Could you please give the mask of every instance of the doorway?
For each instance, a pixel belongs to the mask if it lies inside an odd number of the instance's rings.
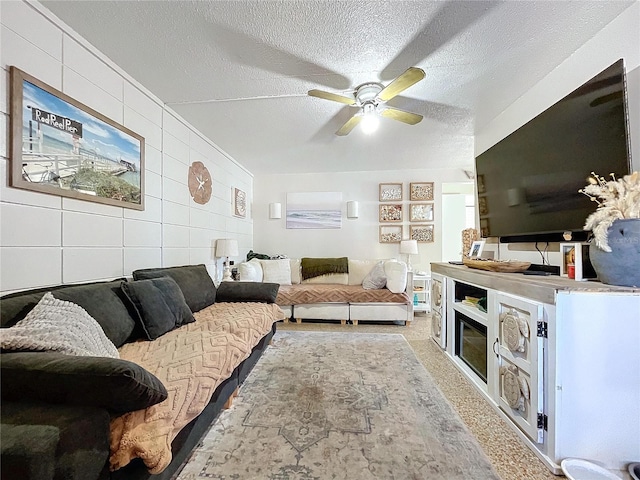
[[[443,183],[442,188],[442,261],[460,261],[462,257],[462,231],[466,228],[475,228],[476,223],[474,182],[457,182],[455,183]]]

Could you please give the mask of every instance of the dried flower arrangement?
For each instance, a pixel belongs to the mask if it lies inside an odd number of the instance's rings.
[[[640,172],[636,171],[629,175],[616,179],[614,174],[609,174],[613,179],[608,181],[603,177],[599,176],[593,172],[589,180],[589,185],[579,191],[598,204],[597,210],[587,217],[584,229],[593,231],[596,245],[606,252],[612,252],[608,242],[608,230],[615,220],[620,219],[640,218]]]

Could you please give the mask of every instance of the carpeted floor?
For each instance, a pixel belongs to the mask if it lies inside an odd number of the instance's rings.
[[[361,333],[361,328],[338,327],[332,332],[280,331],[244,384],[232,408],[220,415],[179,476],[178,480],[215,479],[262,479],[285,480],[367,479],[499,480],[497,475],[476,441],[443,396],[402,334]]]

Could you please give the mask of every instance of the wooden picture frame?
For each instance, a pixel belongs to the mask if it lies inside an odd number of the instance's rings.
[[[410,201],[434,201],[434,182],[415,182],[410,184]]]
[[[402,183],[379,183],[379,202],[403,201],[403,187]]]
[[[410,222],[430,222],[434,221],[434,203],[410,203]]]
[[[379,222],[403,222],[403,204],[379,204]]]
[[[11,173],[10,186],[16,188],[138,210],[144,210],[144,138],[71,97],[15,67],[10,66],[11,87],[10,100],[10,151]]]
[[[240,189],[234,187],[233,192],[233,215],[237,217],[244,218],[246,217],[247,207],[247,202],[246,193]]]
[[[402,239],[402,225],[379,225],[379,243],[400,243]]]
[[[420,243],[429,243],[434,242],[434,225],[410,225],[410,239],[415,240]]]

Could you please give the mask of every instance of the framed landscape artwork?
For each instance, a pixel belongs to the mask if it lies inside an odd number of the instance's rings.
[[[421,183],[410,183],[410,201],[430,201],[434,200],[434,182],[423,182]]]
[[[11,65],[10,71],[11,83],[10,105],[11,119],[11,187],[139,210],[144,210],[144,138],[87,106]]]
[[[411,203],[410,206],[410,222],[429,222],[434,220],[434,203]]]
[[[286,229],[340,229],[342,226],[342,213],[341,209],[342,203],[342,192],[307,192],[303,193],[287,193]]]
[[[434,225],[410,225],[410,238],[420,243],[428,243],[434,241]]]
[[[379,243],[400,243],[402,236],[402,225],[380,225],[379,228]]]

